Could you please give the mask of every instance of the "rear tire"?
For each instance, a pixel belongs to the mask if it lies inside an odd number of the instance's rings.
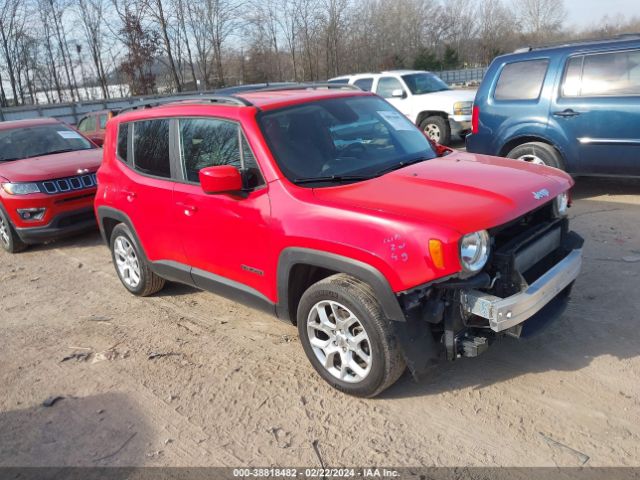
[[[133,294],[142,297],[151,295],[161,290],[165,284],[165,280],[154,273],[151,268],[130,230],[126,225],[121,223],[114,228],[110,239],[110,248],[114,265],[119,278],[126,289]]]
[[[564,170],[564,166],[561,155],[559,153],[553,146],[542,142],[529,142],[518,146],[513,149],[507,154],[507,158],[509,158],[526,161],[535,164],[544,165]]]
[[[25,250],[29,246],[21,240],[7,216],[0,207],[0,245],[6,252],[14,254]]]
[[[304,351],[318,374],[333,387],[348,394],[361,397],[374,397],[397,381],[405,369],[405,363],[397,339],[393,333],[390,321],[386,319],[371,287],[363,282],[344,274],[336,274],[313,284],[303,295],[298,306],[297,319],[299,334]]]
[[[429,116],[420,123],[420,128],[428,138],[442,145],[449,146],[451,142],[451,129],[448,120],[440,116]]]

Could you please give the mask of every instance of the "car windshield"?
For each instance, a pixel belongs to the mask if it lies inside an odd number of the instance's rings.
[[[415,162],[435,158],[436,155],[427,139],[406,117],[384,100],[374,96],[355,96],[322,100],[264,113],[259,118],[261,128],[280,168],[288,179],[299,185],[322,186],[368,179]]]
[[[401,76],[405,82],[412,93],[412,94],[417,95],[431,93],[440,91],[451,90],[445,82],[435,75],[430,73],[415,73]]]
[[[16,160],[47,155],[64,152],[97,148],[77,132],[61,124],[48,124],[26,127],[18,127],[4,130],[0,130],[0,162]]]

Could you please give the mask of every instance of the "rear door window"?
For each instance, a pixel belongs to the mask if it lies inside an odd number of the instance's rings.
[[[378,82],[376,89],[376,93],[380,96],[384,98],[393,98],[393,92],[397,90],[404,90],[402,85],[400,81],[394,77],[381,77]]]
[[[165,178],[171,178],[169,139],[169,119],[161,119],[159,120],[141,121],[133,123],[133,160],[135,169],[145,174]]]
[[[640,95],[640,50],[632,50],[628,51],[592,54],[573,57],[568,61],[563,81],[562,96],[573,97],[624,96],[633,95]]]
[[[355,81],[354,85],[365,91],[370,91],[372,90],[373,78],[362,78]]]
[[[99,127],[102,131],[103,130],[107,127],[106,126],[108,120],[108,116],[105,114],[99,116]]]
[[[534,100],[538,99],[543,85],[549,63],[548,59],[542,59],[540,60],[533,60],[510,63],[504,66],[501,72],[495,89],[494,98],[497,100]]]

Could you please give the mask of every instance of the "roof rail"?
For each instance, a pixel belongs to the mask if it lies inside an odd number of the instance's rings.
[[[230,105],[241,106],[252,106],[252,103],[242,98],[230,95],[202,94],[194,94],[190,95],[176,95],[168,97],[154,99],[149,101],[142,101],[120,110],[120,114],[121,114],[127,111],[134,110],[157,107],[167,104],[184,101],[197,101]]]
[[[529,46],[517,48],[513,53],[523,53],[543,49],[570,46],[574,46],[585,45],[593,43],[603,43],[626,40],[640,39],[640,33],[623,33],[607,38],[578,39],[573,41],[566,41],[536,46]]]
[[[307,90],[326,89],[337,90],[342,89],[360,91],[362,90],[354,85],[337,83],[319,82],[313,82],[309,83],[301,83],[294,85],[263,88],[253,91],[256,92],[271,92],[276,91],[299,90]],[[246,94],[251,92],[242,92]]]

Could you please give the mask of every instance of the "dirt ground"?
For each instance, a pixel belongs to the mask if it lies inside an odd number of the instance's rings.
[[[14,257],[0,252],[0,466],[321,466],[313,442],[326,466],[497,466],[640,466],[640,294],[640,182],[586,179],[577,181],[572,227],[586,238],[584,268],[573,291],[573,299],[564,317],[541,336],[525,342],[509,339],[496,344],[483,356],[443,365],[436,375],[417,384],[407,375],[378,399],[362,400],[339,394],[319,379],[305,357],[292,326],[210,294],[174,284],[155,297],[142,299],[129,295],[119,283],[106,248],[96,233],[33,248]],[[42,405],[45,399],[64,396],[48,408]]]

